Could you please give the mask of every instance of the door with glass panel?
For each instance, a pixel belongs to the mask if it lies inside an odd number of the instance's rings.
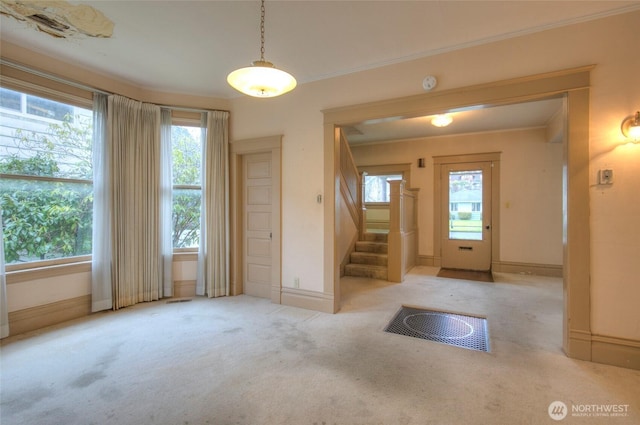
[[[485,271],[490,270],[491,264],[491,162],[474,162],[470,163],[443,164],[441,168],[441,198],[442,202],[441,229],[442,242],[441,249],[441,267],[446,268]]]

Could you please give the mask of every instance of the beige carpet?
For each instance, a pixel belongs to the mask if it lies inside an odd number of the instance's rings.
[[[640,424],[640,372],[568,359],[561,352],[562,285],[559,279],[495,273],[495,284],[436,278],[437,268],[417,267],[402,285],[357,278],[343,278],[343,309],[339,314],[331,315],[275,305],[266,300],[244,296],[169,304],[160,302],[139,305],[116,312],[103,313],[38,332],[10,338],[2,343],[0,424],[5,425],[149,425],[255,425],[284,424],[307,425],[454,424],[554,424],[547,412],[550,403],[557,400],[568,404],[629,404],[628,416],[608,419],[568,417],[560,423],[587,424]],[[402,304],[488,317],[492,352],[485,353],[383,332],[386,325]]]

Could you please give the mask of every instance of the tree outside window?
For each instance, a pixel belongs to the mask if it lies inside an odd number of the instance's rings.
[[[201,201],[202,197],[201,184],[202,160],[202,129],[198,127],[177,126],[173,125],[171,130],[172,150],[173,213],[172,218],[173,232],[172,236],[174,248],[191,248],[199,246],[200,230]]]
[[[1,88],[0,124],[0,204],[4,229],[5,260],[7,264],[91,254],[92,221],[92,114],[90,110]]]

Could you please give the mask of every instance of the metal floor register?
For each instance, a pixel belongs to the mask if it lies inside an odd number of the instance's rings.
[[[413,308],[403,306],[387,326],[385,332],[399,334],[479,351],[489,352],[489,344],[487,324],[486,319],[476,317],[443,312]]]

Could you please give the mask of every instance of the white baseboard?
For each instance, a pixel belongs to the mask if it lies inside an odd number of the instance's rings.
[[[600,335],[592,335],[591,340],[591,361],[616,366],[633,369],[640,370],[640,341]]]
[[[326,293],[304,290],[295,288],[283,287],[281,295],[281,304],[296,307],[334,314],[334,295]]]
[[[174,281],[173,284],[174,285],[173,290],[173,298],[190,298],[196,296],[196,280],[185,280],[183,281]]]
[[[563,277],[563,269],[562,265],[554,265],[530,263],[499,261],[492,262],[491,270],[495,272],[529,274],[542,276],[559,277]],[[419,255],[417,261],[417,265],[426,266],[438,267],[440,262],[438,258],[428,255]]]
[[[9,313],[9,321],[10,335],[15,335],[35,330],[70,320],[90,315],[91,313],[91,295],[86,295],[65,300],[20,310]]]
[[[497,272],[512,273],[529,274],[542,276],[559,277],[563,277],[563,266],[561,265],[538,264],[534,263],[511,262],[503,261],[492,262],[492,271]]]
[[[435,266],[435,261],[433,256],[422,255],[418,255],[416,265],[421,266]]]

